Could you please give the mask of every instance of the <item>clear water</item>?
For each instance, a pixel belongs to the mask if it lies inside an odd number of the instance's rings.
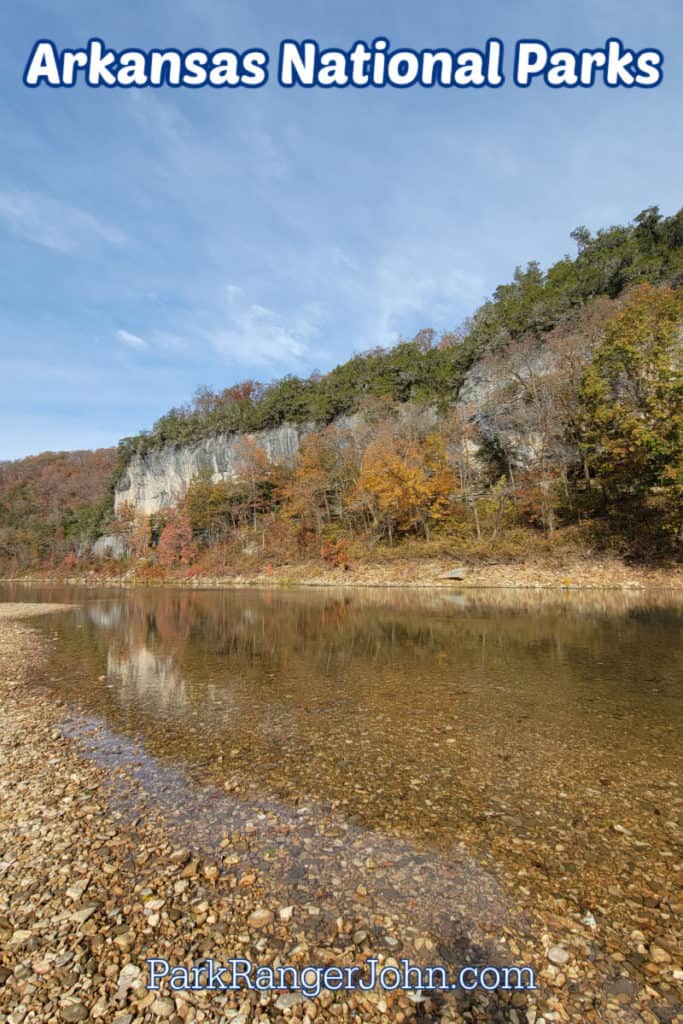
[[[242,858],[266,872],[273,888],[284,899],[313,904],[312,924],[322,929],[340,913],[381,919],[376,941],[388,931],[431,935],[442,959],[453,960],[508,929],[518,948],[533,950],[550,914],[577,920],[590,913],[599,924],[592,941],[601,949],[601,924],[607,921],[617,947],[647,914],[657,935],[670,929],[674,865],[680,862],[680,816],[683,790],[683,603],[672,594],[357,591],[209,590],[98,591],[14,586],[1,589],[0,599],[75,601],[75,611],[36,621],[54,643],[50,668],[41,681],[67,703],[66,725],[92,755],[142,781],[150,813],[160,811],[190,841],[215,852],[228,835]],[[119,799],[125,804],[126,784],[119,784]]]

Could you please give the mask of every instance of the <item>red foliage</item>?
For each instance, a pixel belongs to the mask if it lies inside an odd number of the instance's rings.
[[[336,542],[323,542],[321,549],[321,554],[324,561],[336,568],[342,567],[346,570],[349,570],[349,563],[348,544],[343,540]]]
[[[180,564],[189,565],[197,555],[196,545],[193,539],[191,522],[186,512],[177,509],[169,510],[166,524],[161,533],[157,549],[157,556],[160,566],[169,567]]]
[[[75,552],[71,551],[64,557],[63,562],[63,566],[65,570],[70,571],[74,569],[79,563],[79,559]]]

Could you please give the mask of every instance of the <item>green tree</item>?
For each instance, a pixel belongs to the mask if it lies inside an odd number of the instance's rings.
[[[667,523],[680,538],[683,522],[683,294],[669,289],[643,285],[635,289],[622,311],[606,326],[604,341],[596,350],[583,382],[580,395],[584,411],[583,442],[591,465],[598,475],[610,506],[618,507],[620,502],[636,501],[645,507],[649,498],[665,508]]]
[[[183,502],[183,506],[188,515],[194,536],[207,544],[215,543],[217,539],[224,539],[231,521],[231,499],[233,487],[226,481],[213,481],[209,470],[203,470],[191,481]]]

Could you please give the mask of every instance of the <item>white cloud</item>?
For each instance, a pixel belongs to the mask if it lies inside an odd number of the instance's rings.
[[[239,151],[241,164],[249,167],[252,180],[284,179],[290,171],[289,145],[286,138],[289,126],[278,123],[265,127],[262,114],[254,108],[245,108],[236,122],[228,108],[222,113],[217,109],[212,116],[212,132],[201,132],[194,120],[181,112],[172,100],[163,99],[153,90],[133,90],[127,95],[132,119],[142,129],[144,150],[153,158],[155,173],[177,191],[179,176],[190,180],[194,189],[201,169],[202,192],[207,192],[207,183],[212,182],[214,188],[231,176],[242,183],[241,170],[235,175],[234,171],[239,165],[225,157]]]
[[[117,329],[115,332],[115,336],[124,344],[132,348],[147,348],[147,343],[143,338],[136,334],[124,329]]]
[[[289,318],[284,317],[268,307],[255,303],[248,304],[240,310],[234,310],[240,291],[231,287],[228,292],[230,309],[227,326],[204,331],[205,336],[217,351],[240,362],[258,365],[286,366],[294,362],[309,361],[311,355],[310,342],[317,335],[319,311],[311,306]]]
[[[132,349],[145,350],[161,359],[165,357],[196,359],[200,353],[214,353],[228,362],[273,370],[274,374],[306,369],[326,355],[315,343],[320,335],[325,312],[319,303],[304,302],[285,314],[263,303],[252,301],[246,289],[234,283],[220,282],[200,295],[194,295],[188,311],[178,311],[170,329],[162,325],[149,327],[143,337],[122,327],[112,332],[120,343]]]
[[[422,314],[425,321],[422,326],[457,326],[457,309],[472,310],[482,301],[484,288],[482,279],[477,275],[457,268],[458,254],[418,254],[414,249],[408,258],[399,253],[387,254],[377,268],[375,279],[375,301],[371,309],[371,336],[367,340],[373,344],[384,344],[395,341],[400,332],[403,319]]]
[[[39,193],[16,191],[0,191],[0,217],[13,233],[34,243],[59,252],[68,252],[95,241],[118,245],[126,242],[126,237],[120,230],[105,223],[88,213],[68,204]]]

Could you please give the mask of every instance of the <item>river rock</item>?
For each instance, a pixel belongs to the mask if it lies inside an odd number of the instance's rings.
[[[61,1017],[64,1022],[78,1022],[87,1019],[88,1015],[88,1011],[84,1004],[77,1002],[61,1008]]]
[[[297,992],[286,992],[280,995],[275,1004],[277,1009],[286,1010],[302,1002],[303,996]]]
[[[80,900],[88,887],[90,880],[89,878],[83,878],[72,885],[65,891],[71,900],[76,901]]]
[[[159,997],[154,1000],[151,1008],[153,1013],[158,1017],[165,1019],[171,1017],[175,1011],[175,1004],[173,1000],[167,997]]]
[[[258,908],[250,914],[248,918],[248,922],[249,926],[258,929],[262,928],[272,922],[274,915],[270,910],[263,908]]]
[[[7,945],[9,949],[17,950],[27,943],[32,938],[32,933],[30,930],[18,929],[12,935]]]
[[[96,912],[97,908],[96,906],[90,906],[69,914],[67,919],[81,925],[87,922],[92,915]]]

